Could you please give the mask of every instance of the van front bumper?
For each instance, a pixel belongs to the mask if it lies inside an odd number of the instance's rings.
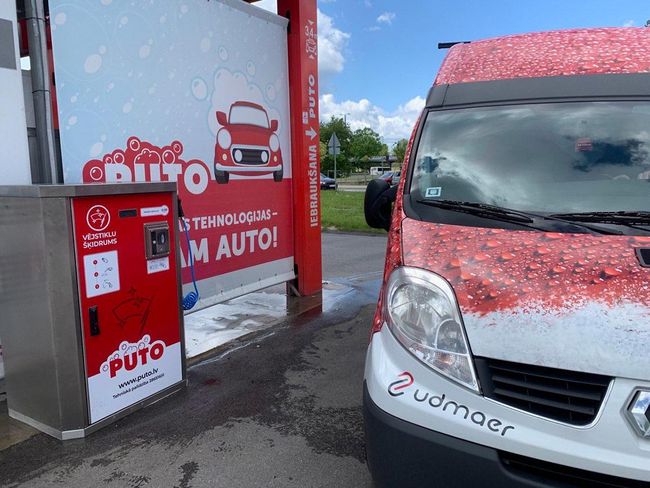
[[[369,401],[389,418],[400,419],[397,424],[389,422],[386,428],[396,436],[387,446],[375,445],[374,439],[388,436],[369,431],[369,451],[388,450],[379,458],[386,468],[379,465],[373,468],[379,473],[384,469],[400,470],[401,462],[411,467],[412,472],[421,472],[415,467],[423,462],[431,478],[457,466],[459,480],[478,471],[482,479],[491,470],[483,467],[473,471],[470,466],[482,466],[487,458],[498,464],[497,474],[504,468],[510,474],[521,471],[576,471],[580,476],[592,473],[596,476],[609,477],[626,481],[616,486],[634,486],[634,480],[642,480],[650,487],[650,440],[636,434],[626,415],[632,393],[639,388],[650,390],[650,382],[621,378],[613,379],[596,420],[588,426],[574,426],[529,413],[485,397],[454,382],[430,369],[401,345],[385,324],[381,330],[373,334],[367,355],[364,379]],[[417,452],[422,439],[438,438],[446,451],[459,442],[478,447],[482,454],[471,461],[461,460],[468,455],[451,456],[454,451],[438,454],[429,441],[417,461],[408,462],[401,457]],[[399,437],[391,427],[398,424],[411,426],[407,429],[398,429]],[[393,461],[389,452],[393,449],[398,451]],[[403,434],[414,431],[420,434],[407,436]],[[436,465],[436,456],[445,461]],[[428,437],[423,433],[434,433]]]
[[[402,420],[383,411],[372,400],[364,383],[363,407],[366,441],[367,462],[375,484],[379,488],[387,487],[418,488],[438,486],[448,488],[478,486],[540,486],[515,480],[503,469],[496,450],[432,431]]]
[[[374,403],[364,382],[363,408],[368,466],[377,488],[416,488],[437,487],[448,488],[476,486],[526,488],[587,486],[594,487],[640,487],[648,484],[627,479],[600,474],[504,453],[494,449],[433,431],[405,421],[385,412]]]

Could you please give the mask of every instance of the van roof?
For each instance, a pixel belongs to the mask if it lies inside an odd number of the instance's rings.
[[[609,28],[577,29],[521,34],[476,41],[452,46],[443,62],[433,85],[520,78],[530,78],[592,74],[618,74],[650,72],[650,28]]]

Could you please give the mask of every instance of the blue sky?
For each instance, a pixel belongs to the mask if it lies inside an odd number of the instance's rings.
[[[408,136],[445,53],[437,49],[437,43],[443,41],[471,40],[523,32],[581,27],[628,26],[643,26],[650,17],[650,3],[646,0],[439,0],[319,0],[319,42],[321,118],[345,114],[353,129],[368,125],[381,134],[385,141],[390,144],[399,138]],[[264,0],[257,4],[272,10],[276,0]]]

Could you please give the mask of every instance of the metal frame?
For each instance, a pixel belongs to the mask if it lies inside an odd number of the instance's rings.
[[[185,376],[185,360],[183,355],[183,380],[167,388],[116,413],[92,424],[84,428],[67,430],[58,430],[9,408],[8,413],[10,417],[62,441],[84,438],[88,435],[140,409],[153,404],[185,388],[187,384]]]

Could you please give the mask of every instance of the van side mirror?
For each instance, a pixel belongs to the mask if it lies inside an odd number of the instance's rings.
[[[279,121],[275,119],[272,119],[270,123],[270,127],[271,131],[276,132],[278,129],[279,125]]]
[[[218,123],[222,126],[226,126],[228,123],[227,115],[223,112],[219,111],[216,112],[216,116]]]
[[[370,181],[366,189],[364,200],[364,213],[367,224],[371,227],[376,228],[382,228],[388,231],[390,227],[392,209],[392,205],[396,198],[397,194],[397,186],[392,187],[384,180],[378,178]]]

